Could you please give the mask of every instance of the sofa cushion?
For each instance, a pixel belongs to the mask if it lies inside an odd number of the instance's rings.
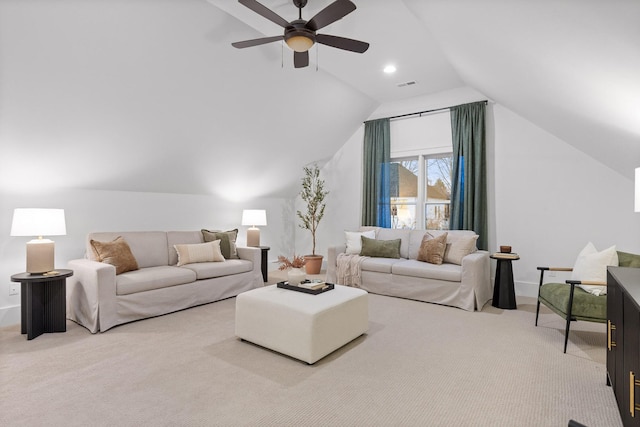
[[[238,229],[231,230],[227,231],[222,231],[216,230],[212,231],[204,229],[202,229],[202,234],[205,242],[217,240],[221,240],[221,248],[222,254],[225,259],[238,259],[236,244]]]
[[[606,308],[607,302],[607,295],[596,296],[577,287],[574,290],[574,297],[572,307],[572,316],[580,320],[593,321],[602,323],[606,322],[607,316]],[[545,304],[548,307],[558,314],[562,316],[566,313],[570,296],[570,285],[563,283],[547,283],[540,287],[540,298]]]
[[[391,273],[397,275],[417,277],[455,282],[461,282],[462,278],[462,267],[455,264],[445,264],[437,265],[414,260],[401,260],[391,266]]]
[[[380,240],[368,238],[364,236],[361,236],[362,244],[360,255],[372,257],[393,258],[400,258],[400,251],[401,239],[385,240]]]
[[[410,237],[414,230],[404,229],[400,229],[380,228],[377,233],[377,239],[384,240],[388,240],[401,239],[400,252],[400,258],[409,258],[409,243]],[[425,231],[420,231],[423,233]]]
[[[409,237],[408,250],[408,254],[407,259],[417,259],[418,257],[419,251],[423,241],[423,237],[427,234],[425,230],[411,230]],[[429,232],[432,236],[437,237],[430,229]]]
[[[198,280],[231,275],[246,272],[250,272],[253,268],[253,262],[241,259],[236,259],[234,260],[228,260],[222,263],[220,262],[209,262],[183,265],[181,268],[190,270],[194,272]]]
[[[125,295],[173,286],[194,282],[196,279],[196,275],[193,271],[179,267],[167,266],[159,266],[155,267],[150,267],[124,273],[116,277],[116,295]]]
[[[418,256],[416,260],[438,265],[443,263],[446,246],[447,233],[444,233],[436,238],[428,232],[424,235]]]
[[[87,253],[90,259],[97,260],[92,256],[90,241],[91,239],[99,241],[111,241],[120,236],[124,238],[129,246],[137,262],[139,268],[158,266],[167,266],[169,257],[167,242],[167,233],[162,231],[149,231],[135,232],[97,232],[89,233],[87,237]]]
[[[225,260],[220,249],[220,240],[214,240],[216,241],[194,244],[180,244],[174,245],[176,251],[178,255],[178,259],[177,266],[181,266],[186,264],[208,262],[224,262]]]
[[[367,258],[362,261],[361,266],[361,271],[367,271],[385,273],[390,274],[394,264],[401,261],[403,259],[383,258]]]
[[[137,262],[126,240],[119,236],[115,240],[108,242],[103,242],[91,239],[90,242],[95,257],[97,261],[113,265],[116,269],[116,275],[118,275],[130,271],[137,270],[138,266]]]

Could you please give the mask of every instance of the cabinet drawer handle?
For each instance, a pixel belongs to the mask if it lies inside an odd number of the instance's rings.
[[[629,388],[630,392],[629,396],[630,396],[629,408],[631,417],[635,417],[635,412],[636,410],[640,411],[640,405],[635,403],[635,387],[640,385],[640,380],[635,379],[635,374],[630,370],[629,377]]]
[[[608,350],[611,351],[613,347],[617,347],[615,341],[613,341],[612,336],[612,330],[616,330],[616,326],[609,320],[608,321],[608,328],[607,332],[608,344]]]

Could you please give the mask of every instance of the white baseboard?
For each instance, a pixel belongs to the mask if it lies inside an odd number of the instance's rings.
[[[523,282],[515,282],[515,294],[518,296],[523,296],[537,298],[538,294],[538,289],[539,283]]]
[[[0,308],[0,327],[4,327],[11,326],[18,324],[20,324],[21,320],[21,308],[19,304],[15,306],[11,306],[5,307]]]

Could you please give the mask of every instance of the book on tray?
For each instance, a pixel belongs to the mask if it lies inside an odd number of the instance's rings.
[[[508,253],[496,252],[498,253],[494,253],[493,256],[494,258],[507,259],[513,259],[515,260],[520,258],[518,254],[516,253]]]
[[[303,281],[297,286],[302,287],[308,289],[316,290],[317,289],[321,289],[327,286],[326,282],[322,281]]]

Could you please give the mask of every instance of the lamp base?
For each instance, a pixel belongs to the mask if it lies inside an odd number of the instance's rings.
[[[260,245],[260,230],[256,227],[251,227],[247,229],[247,246],[250,247],[259,247]]]
[[[54,270],[54,241],[47,239],[33,239],[27,243],[26,248],[27,253],[26,260],[26,272],[33,274],[41,274]]]

